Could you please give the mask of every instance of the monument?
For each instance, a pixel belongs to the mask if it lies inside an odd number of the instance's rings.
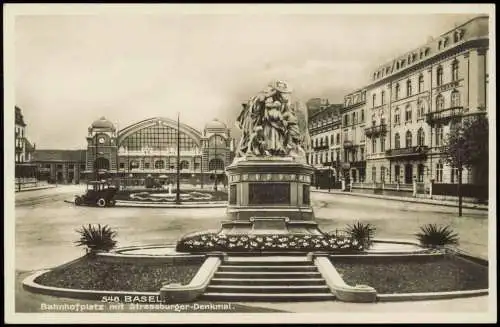
[[[225,234],[322,234],[314,220],[314,214],[310,201],[310,190],[313,168],[307,164],[305,148],[309,145],[307,123],[305,115],[292,105],[289,97],[291,90],[285,81],[272,81],[265,90],[245,103],[236,123],[242,132],[235,159],[226,169],[229,187],[229,197],[227,211],[228,220],[223,222],[221,232]]]

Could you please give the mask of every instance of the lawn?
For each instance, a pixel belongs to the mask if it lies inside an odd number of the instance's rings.
[[[452,255],[434,256],[378,258],[374,257],[358,259],[332,258],[332,263],[343,278],[348,285],[364,284],[374,287],[379,294],[405,293],[438,292],[474,290],[488,288],[488,267],[473,263]]]
[[[163,263],[143,263],[139,261],[123,262],[110,262],[97,256],[85,256],[80,260],[66,266],[55,269],[38,277],[35,282],[43,285],[63,288],[118,291],[156,292],[166,283],[179,283],[185,285],[189,284],[201,265],[201,262],[189,263],[178,265]]]

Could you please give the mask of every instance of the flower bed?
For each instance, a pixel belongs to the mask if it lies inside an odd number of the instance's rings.
[[[115,200],[154,202],[173,202],[176,200],[176,196],[175,192],[169,194],[167,190],[152,190],[142,191],[120,190],[115,196]],[[182,191],[180,194],[181,201],[186,202],[195,202],[218,201],[227,201],[227,193],[219,191]]]
[[[87,256],[82,259],[65,267],[57,268],[38,277],[35,282],[43,285],[63,288],[78,289],[113,291],[121,291],[154,292],[158,291],[164,283],[180,283],[185,285],[189,283],[201,266],[201,263],[186,263],[181,265],[177,265],[165,263],[117,262],[109,262],[97,256]]]
[[[273,251],[298,251],[302,252],[317,251],[326,251],[338,253],[357,253],[363,251],[363,245],[347,237],[338,237],[330,235],[312,235],[308,234],[266,235],[230,235],[211,233],[205,233],[206,234],[188,236],[178,242],[176,248],[177,252],[209,252],[213,251],[232,252]]]

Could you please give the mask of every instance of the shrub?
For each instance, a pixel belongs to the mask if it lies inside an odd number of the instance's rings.
[[[368,249],[372,245],[374,236],[377,229],[372,225],[368,223],[364,224],[359,221],[355,223],[346,227],[345,231],[352,239],[357,240],[357,242],[361,244]]]
[[[211,233],[204,233],[206,234],[190,235],[182,239],[177,243],[176,250],[179,252],[210,252],[214,251],[231,252],[272,251],[299,251],[303,252],[318,251],[332,251],[346,253],[359,252],[363,250],[363,245],[354,240],[346,237],[337,237],[330,235],[318,235],[300,234],[282,235],[278,234],[262,235],[247,234],[239,235],[230,235]]]
[[[97,226],[88,224],[88,226],[83,226],[75,232],[80,233],[80,239],[75,242],[76,246],[85,246],[87,251],[87,252],[94,253],[98,251],[103,251],[108,252],[116,247],[116,242],[115,238],[117,234],[107,225],[102,226],[99,223]]]
[[[451,245],[457,245],[459,240],[458,234],[454,233],[450,226],[438,226],[435,224],[428,224],[420,227],[420,232],[415,234],[421,245],[425,247],[429,247],[433,248],[438,246]]]

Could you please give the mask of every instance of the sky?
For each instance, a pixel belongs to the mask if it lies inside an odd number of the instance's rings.
[[[285,80],[293,87],[293,99],[304,102],[313,97],[327,97],[334,103],[342,103],[346,94],[367,84],[372,71],[379,65],[425,43],[429,36],[437,36],[474,16],[461,14],[405,15],[300,15],[293,14],[239,15],[108,14],[89,15],[28,15],[16,17],[14,37],[15,61],[15,100],[26,118],[28,139],[39,149],[74,149],[86,147],[87,129],[93,121],[103,116],[116,124],[119,129],[144,119],[160,116],[176,119],[178,111],[182,122],[201,130],[205,124],[216,117],[232,128],[242,103],[265,87],[273,79]]]

